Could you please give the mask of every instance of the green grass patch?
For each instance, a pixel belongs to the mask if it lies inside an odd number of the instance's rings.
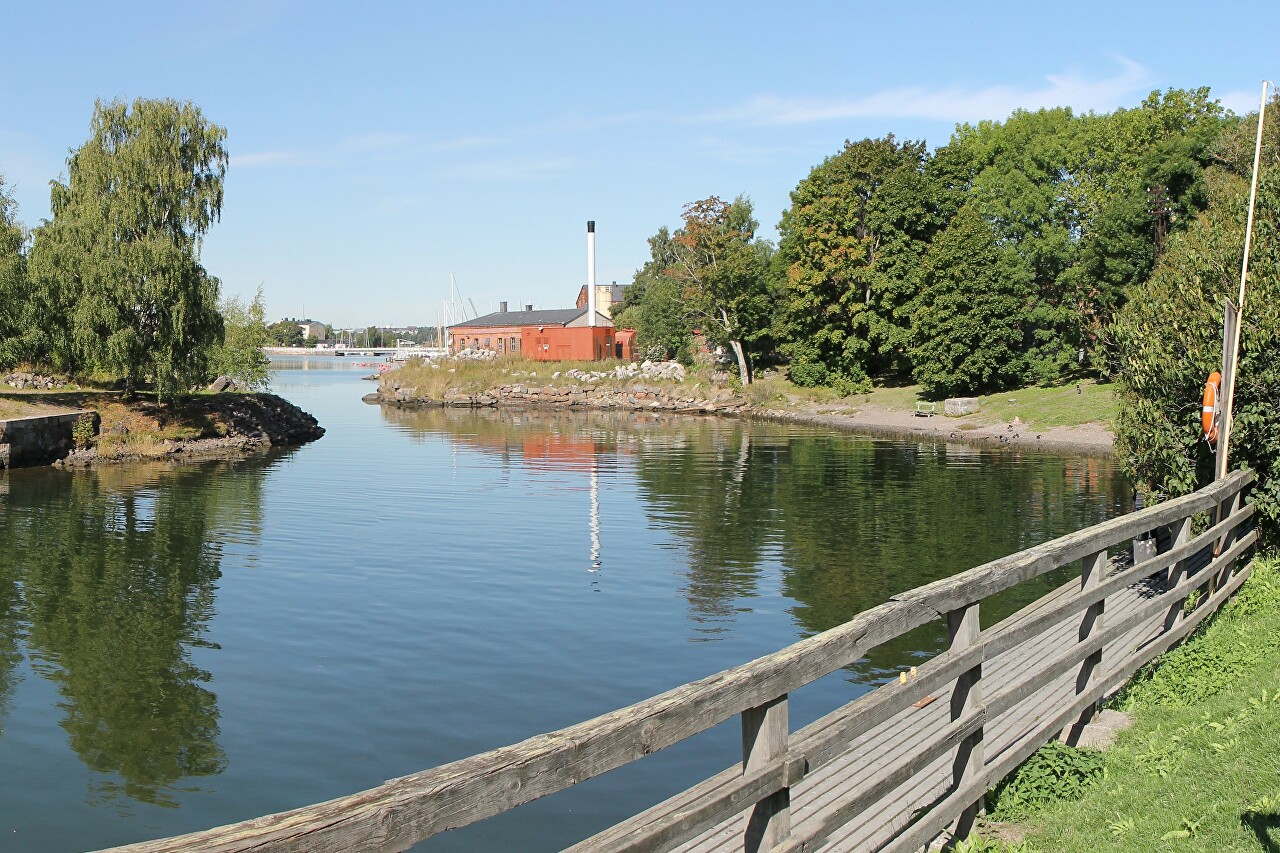
[[[1017,417],[1031,429],[1043,429],[1098,423],[1111,428],[1118,406],[1115,386],[1090,380],[1052,388],[1036,386],[979,397],[980,412],[956,419],[962,425],[969,423],[980,425],[1011,422]],[[891,411],[914,412],[918,402],[926,402],[919,385],[876,387],[871,393],[854,397],[857,402],[874,405]]]
[[[1039,797],[1035,792],[1050,789],[1043,759],[1030,796],[1023,796],[1017,814],[1027,832],[1022,851],[1092,853],[1150,851],[1274,851],[1280,849],[1280,665],[1280,559],[1258,560],[1254,572],[1238,594],[1188,642],[1142,672],[1116,702],[1135,716],[1135,722],[1101,758],[1101,772],[1092,783],[1058,796]],[[1017,775],[1005,785],[1006,792],[1016,783]],[[1050,746],[1055,756],[1064,748]],[[999,805],[993,817],[1002,817]]]

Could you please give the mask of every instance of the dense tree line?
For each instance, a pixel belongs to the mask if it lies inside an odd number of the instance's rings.
[[[788,363],[796,382],[855,389],[875,379],[914,378],[932,395],[989,391],[1032,383],[1055,384],[1093,370],[1106,376],[1115,371],[1118,351],[1111,324],[1135,287],[1148,280],[1163,248],[1210,203],[1205,175],[1222,156],[1241,119],[1226,113],[1206,89],[1154,92],[1135,108],[1077,115],[1067,108],[1017,111],[1003,121],[959,125],[947,144],[931,152],[925,142],[886,137],[847,142],[798,183],[780,223],[777,249],[755,236],[749,200],[738,198],[731,206],[715,198],[687,205],[682,226],[672,234],[663,228],[651,241],[652,258],[637,274],[619,321],[638,329],[640,344],[673,355],[689,355],[695,330],[731,348],[745,383],[757,361]],[[717,265],[702,248],[710,241],[734,248],[735,265]],[[713,289],[691,267],[713,269],[723,280]],[[719,315],[739,305],[735,322]]]
[[[0,181],[0,368],[22,363],[80,375],[119,381],[128,395],[145,386],[164,393],[189,389],[214,373],[233,368],[235,378],[260,386],[266,378],[260,350],[242,350],[265,336],[260,297],[251,306],[219,301],[219,282],[199,263],[203,237],[220,216],[227,161],[224,129],[206,119],[198,107],[188,102],[139,99],[130,104],[119,101],[95,104],[88,140],[67,157],[65,179],[51,181],[51,217],[29,234],[17,223],[11,202]]]

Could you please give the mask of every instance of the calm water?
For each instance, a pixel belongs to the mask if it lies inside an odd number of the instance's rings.
[[[1107,460],[856,437],[791,426],[614,414],[405,412],[361,404],[363,370],[333,363],[275,373],[273,389],[317,415],[329,434],[313,445],[264,458],[183,466],[116,466],[85,474],[29,469],[0,475],[0,851],[76,851],[188,831],[319,801],[590,717],[766,653],[845,620],[895,593],[1103,519],[1127,509],[1128,491]],[[739,733],[729,724],[643,762],[479,826],[422,844],[429,850],[555,850],[735,762]],[[793,696],[793,724],[806,723],[938,647],[940,631],[929,626]],[[1047,579],[1000,603],[1005,612],[1054,584]]]

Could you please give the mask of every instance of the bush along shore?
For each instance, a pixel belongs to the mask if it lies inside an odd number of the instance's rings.
[[[72,432],[69,452],[59,452],[51,465],[69,467],[83,467],[101,463],[141,460],[218,458],[250,454],[271,448],[301,445],[320,438],[325,432],[313,416],[280,397],[267,393],[199,393],[159,401],[154,395],[140,394],[128,400],[118,392],[79,389],[65,380],[35,376],[18,391],[0,394],[0,419],[30,418],[84,411],[93,414]]]
[[[796,422],[866,433],[929,438],[991,446],[1036,446],[1108,454],[1113,446],[1109,425],[1114,397],[1109,387],[1088,383],[1055,389],[1034,389],[982,399],[982,412],[959,418],[914,416],[920,388],[885,388],[844,398],[831,389],[799,387],[777,372],[763,375],[744,389],[729,372],[706,366],[688,369],[676,362],[610,363],[541,363],[508,358],[479,361],[457,359],[436,363],[414,361],[379,376],[379,388],[364,401],[401,407],[506,408],[538,407],[643,411],[747,417]]]

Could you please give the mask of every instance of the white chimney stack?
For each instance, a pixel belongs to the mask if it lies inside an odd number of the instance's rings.
[[[596,326],[596,268],[595,221],[587,221],[587,250],[588,282],[587,286],[588,294],[588,324],[591,328]]]

